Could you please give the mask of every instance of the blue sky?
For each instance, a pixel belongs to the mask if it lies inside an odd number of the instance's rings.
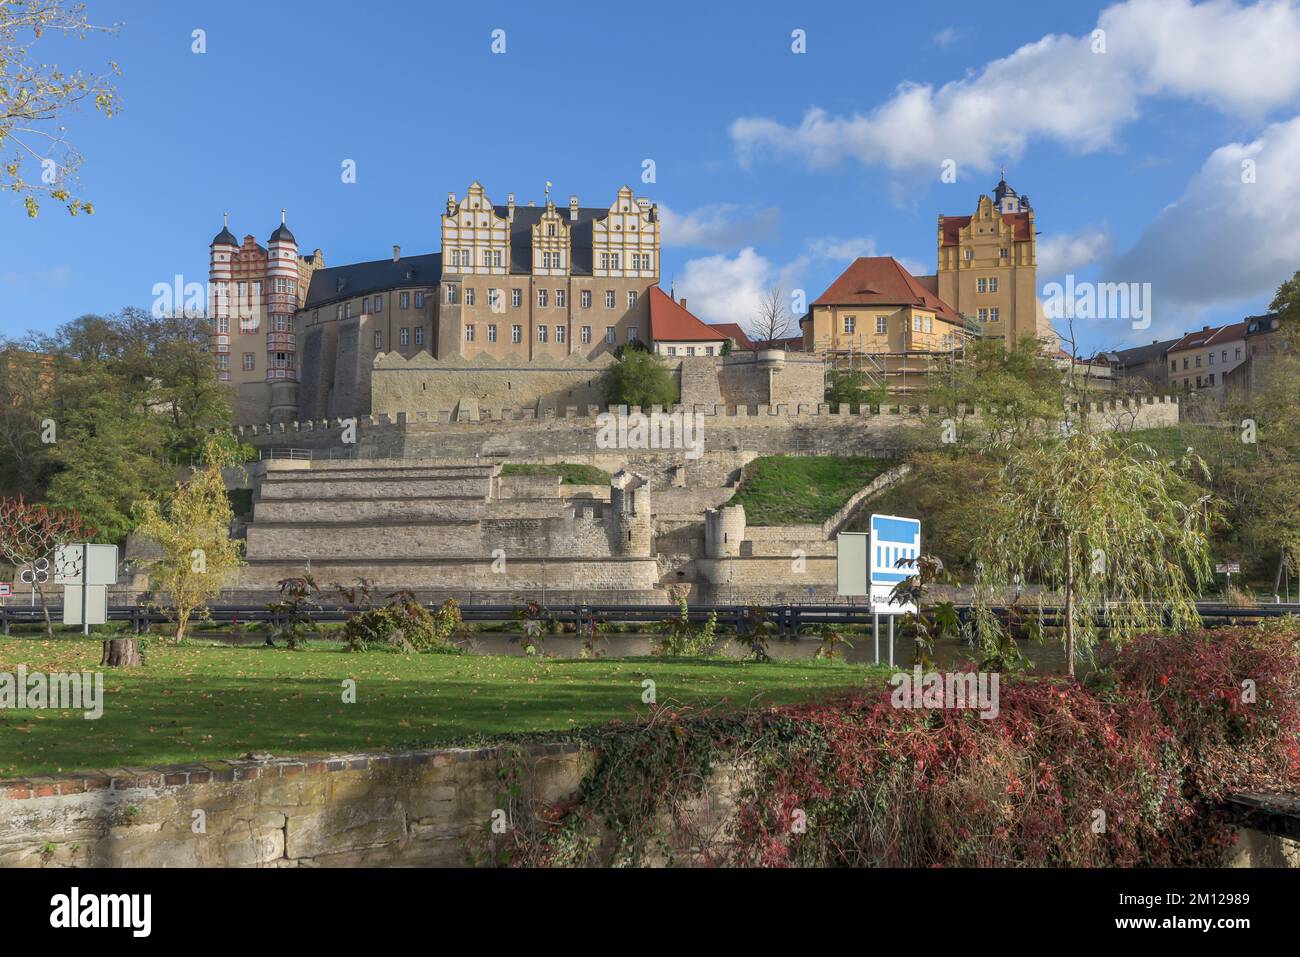
[[[479,179],[495,201],[541,199],[547,179],[561,203],[575,192],[585,205],[608,205],[623,182],[666,208],[662,285],[674,283],[696,312],[713,321],[746,321],[763,289],[775,283],[817,296],[855,255],[892,254],[916,271],[933,272],[937,214],[969,214],[1005,163],[1011,184],[1032,198],[1040,233],[1040,287],[1062,274],[1151,284],[1153,324],[1137,330],[1127,318],[1079,321],[1078,336],[1087,350],[1135,343],[1264,310],[1276,285],[1300,266],[1300,10],[1295,2],[1191,4],[1189,0],[1134,0],[1107,7],[1077,2],[971,4],[749,3],[732,12],[717,4],[436,4],[425,2],[208,3],[89,0],[93,20],[123,23],[120,33],[76,43],[53,38],[41,58],[97,71],[111,58],[121,65],[122,112],[110,120],[84,109],[65,118],[70,138],[87,158],[80,184],[97,213],[71,218],[54,202],[28,221],[15,197],[0,194],[0,335],[54,327],[83,313],[150,305],[155,282],[206,281],[207,245],[229,209],[233,231],[266,241],[283,208],[304,252],[319,246],[331,264],[439,249],[438,217],[447,194]],[[194,29],[206,30],[207,53],[190,52]],[[491,53],[492,30],[506,30],[506,53]],[[341,182],[341,163],[356,161],[357,182]],[[791,51],[795,29],[806,31],[806,53]],[[655,162],[656,183],[640,181],[646,158]],[[940,181],[946,159],[955,162],[957,182]]]

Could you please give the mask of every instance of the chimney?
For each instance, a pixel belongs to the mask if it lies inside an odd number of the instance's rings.
[[[507,218],[508,222],[512,222],[514,214],[515,202],[515,196],[513,192],[507,193]]]
[[[393,250],[393,262],[395,263],[399,261],[401,257],[401,249],[400,245],[394,244],[392,248]]]
[[[687,301],[685,297],[681,297],[680,304],[683,309],[687,309],[686,308]]]
[[[1204,327],[1203,325],[1203,331],[1209,331],[1211,327],[1209,325],[1205,325]]]
[[[569,202],[570,221],[577,221],[579,214],[579,198],[575,195],[571,195]]]

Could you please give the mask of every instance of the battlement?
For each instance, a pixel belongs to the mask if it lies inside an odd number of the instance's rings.
[[[241,438],[291,435],[297,433],[340,433],[350,427],[366,429],[438,425],[496,425],[514,422],[567,422],[575,428],[596,428],[600,415],[614,415],[695,413],[739,426],[750,424],[759,426],[787,422],[806,424],[841,424],[858,421],[918,422],[937,416],[981,418],[981,411],[972,405],[958,404],[955,411],[926,405],[887,405],[863,408],[852,414],[846,404],[727,405],[719,404],[696,404],[690,410],[679,404],[666,408],[656,405],[645,411],[639,406],[567,406],[562,409],[508,408],[492,411],[466,408],[426,413],[387,412],[348,419],[296,421],[235,427],[235,434]],[[1104,416],[1160,411],[1171,415],[1177,422],[1178,398],[1174,396],[1151,396],[1086,404],[1085,414]]]

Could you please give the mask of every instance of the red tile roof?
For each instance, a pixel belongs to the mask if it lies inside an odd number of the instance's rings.
[[[721,343],[729,337],[713,327],[701,321],[657,286],[651,286],[649,292],[650,333],[652,341],[696,341]]]
[[[958,324],[964,322],[957,312],[909,272],[892,257],[862,257],[854,261],[841,275],[812,305],[888,305],[917,307],[933,310],[939,318]]]
[[[725,338],[731,339],[738,350],[753,350],[755,345],[738,323],[710,323],[710,327],[715,330]]]
[[[1167,350],[1170,353],[1200,348],[1245,337],[1249,323],[1244,321],[1220,327],[1211,327],[1186,334]]]
[[[971,223],[972,215],[964,216],[941,216],[942,239],[941,246],[958,246],[958,231]],[[1015,241],[1028,241],[1031,237],[1031,226],[1028,212],[1002,213],[1003,222],[1013,227],[1013,237]]]

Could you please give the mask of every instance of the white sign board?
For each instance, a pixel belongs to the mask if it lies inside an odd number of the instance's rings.
[[[1216,565],[1216,572],[1220,574],[1240,574],[1240,562],[1227,562],[1225,563],[1220,563]]]
[[[8,597],[13,594],[11,583],[4,582],[0,582],[0,598]]]
[[[81,585],[67,585],[64,589],[64,597],[62,623],[66,625],[90,625],[105,624],[107,620],[107,588],[101,585],[90,585],[85,596],[86,622],[82,620],[83,597]]]
[[[118,550],[116,545],[89,544],[90,545],[75,544],[58,547],[55,557],[55,583],[62,585],[77,585],[88,583],[93,586],[117,585]],[[89,568],[83,582],[83,559]]]
[[[920,556],[921,540],[921,524],[919,519],[873,514],[870,521],[870,540],[868,552],[871,603],[873,612],[893,614],[917,613],[914,603],[890,604],[889,596],[895,586],[916,573],[916,566],[899,565],[901,560],[915,560]]]
[[[865,533],[840,533],[837,537],[837,593],[841,596],[865,596],[869,594],[867,579],[867,552],[869,536]]]

